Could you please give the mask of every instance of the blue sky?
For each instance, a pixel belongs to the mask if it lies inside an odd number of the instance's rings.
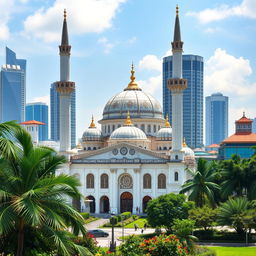
[[[205,75],[204,92],[205,96],[218,91],[230,97],[229,126],[230,134],[234,129],[234,121],[241,117],[243,110],[251,118],[256,116],[256,105],[255,101],[256,89],[256,53],[255,49],[256,33],[256,0],[195,0],[191,1],[153,0],[0,0],[0,9],[5,11],[0,13],[0,64],[5,62],[5,46],[9,47],[17,53],[17,57],[27,59],[27,102],[39,100],[48,101],[50,84],[59,79],[59,64],[58,47],[60,40],[63,15],[63,9],[67,7],[70,42],[72,46],[71,67],[71,80],[76,81],[77,91],[77,134],[80,138],[83,131],[89,124],[92,113],[97,120],[101,118],[104,106],[110,97],[119,92],[126,86],[129,81],[131,61],[135,63],[136,77],[143,89],[152,94],[162,103],[161,59],[170,53],[171,43],[173,32],[176,4],[180,5],[180,19],[185,54],[193,53],[203,56],[205,61]]]

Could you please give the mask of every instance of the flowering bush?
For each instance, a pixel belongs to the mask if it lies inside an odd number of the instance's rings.
[[[89,251],[94,254],[97,252],[97,242],[93,235],[89,233],[88,232],[85,236],[81,237],[74,237],[73,240],[76,244],[84,247],[88,248]]]
[[[144,240],[139,237],[133,236],[129,237],[127,241],[123,244],[120,247],[120,251],[122,256],[146,256],[144,255],[151,256],[184,256],[189,255],[188,249],[185,247],[175,235],[171,235],[167,236],[167,235],[162,234],[146,240]]]
[[[171,235],[167,236],[163,234],[159,235],[147,240],[144,240],[140,245],[141,250],[142,248],[143,254],[141,255],[146,255],[151,256],[149,255],[157,256],[161,255],[162,256],[184,256],[189,255],[187,248],[183,246],[183,245],[180,241],[175,235]]]

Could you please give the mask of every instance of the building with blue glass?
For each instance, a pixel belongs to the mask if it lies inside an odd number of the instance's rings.
[[[38,140],[40,141],[44,141],[48,140],[48,122],[49,124],[48,117],[48,106],[46,103],[40,102],[36,102],[34,103],[30,103],[26,104],[26,112],[25,117],[26,121],[30,121],[33,120],[38,121],[44,123],[44,125],[40,125],[39,128]]]
[[[17,59],[15,53],[6,46],[6,64],[2,65],[1,69],[0,78],[0,122],[10,121],[11,120],[15,120],[19,123],[24,121],[25,117],[25,112],[26,90],[26,60],[22,59]]]
[[[252,132],[252,120],[248,118],[247,118],[244,113],[243,115],[240,119],[235,122],[236,127],[235,134],[232,135],[221,142],[219,150],[219,159],[220,159],[224,160],[229,159],[234,155],[238,155],[242,158],[250,158],[254,153],[253,147],[255,147],[256,145],[256,134]]]
[[[185,137],[187,145],[190,147],[195,148],[203,146],[203,78],[204,66],[203,57],[196,55],[183,55],[182,62],[182,72],[183,78],[187,79],[188,88],[184,90],[183,95],[183,136]],[[167,87],[167,82],[172,76],[172,71],[173,59],[172,55],[167,57],[163,58],[163,107],[164,115],[168,114],[172,121],[172,93]]]
[[[60,139],[60,110],[59,108],[60,104],[59,99],[59,95],[57,92],[55,87],[55,83],[52,83],[50,89],[50,122],[51,140],[55,141],[59,141]],[[75,91],[71,93],[70,101],[71,99],[71,146],[72,148],[76,147],[76,95]]]
[[[206,112],[205,116],[206,122],[205,128],[206,140],[206,144],[207,146],[213,144],[218,144],[228,137],[228,97],[224,96],[220,93],[215,93],[210,96],[206,96]]]

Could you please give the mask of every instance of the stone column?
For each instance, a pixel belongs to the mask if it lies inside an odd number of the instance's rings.
[[[136,212],[137,206],[140,210],[141,213],[142,211],[141,194],[141,190],[140,177],[140,170],[141,169],[137,168],[135,169],[134,170],[133,190],[134,192],[133,197],[133,212],[134,214],[138,213]]]
[[[110,194],[111,195],[110,202],[110,211],[116,213],[118,213],[118,195],[117,197],[118,190],[118,186],[119,186],[117,178],[117,169],[110,169],[111,173]]]

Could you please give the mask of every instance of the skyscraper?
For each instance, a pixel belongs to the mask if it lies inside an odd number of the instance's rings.
[[[0,122],[10,121],[11,120],[15,120],[18,122],[23,122],[25,118],[25,111],[26,89],[26,60],[22,59],[17,59],[15,53],[6,46],[6,64],[1,66],[0,83]]]
[[[33,120],[38,121],[44,123],[44,125],[40,125],[39,128],[39,132],[38,137],[39,141],[44,141],[48,140],[48,106],[46,103],[40,102],[36,102],[34,103],[30,103],[26,104],[26,113],[25,117],[26,121],[29,121]]]
[[[252,119],[253,123],[252,124],[252,132],[255,133],[256,133],[256,118]]]
[[[203,74],[204,68],[203,57],[196,55],[182,55],[182,77],[187,80],[187,88],[183,94],[183,136],[185,137],[187,145],[193,148],[200,147],[203,145]],[[163,107],[164,115],[168,114],[171,119],[172,115],[172,92],[169,91],[167,87],[167,82],[173,75],[172,71],[173,67],[173,56],[168,56],[163,59]]]
[[[54,99],[58,98],[55,103],[59,105],[54,109],[57,110],[57,131],[59,137],[60,145],[60,151],[65,152],[69,150],[76,145],[75,131],[76,127],[75,112],[75,83],[70,80],[70,64],[71,46],[69,43],[67,23],[67,19],[66,10],[64,10],[64,17],[62,30],[61,45],[59,46],[60,64],[60,80],[54,83],[55,84],[52,89],[53,97],[50,97]],[[56,91],[57,95],[53,95]],[[71,135],[73,131],[73,136]]]
[[[206,145],[217,144],[218,144],[228,137],[228,97],[224,96],[220,93],[215,93],[210,96],[206,96],[206,124],[205,128],[206,136]]]
[[[59,95],[56,90],[55,85],[55,83],[52,83],[50,89],[50,122],[51,140],[55,141],[59,141],[60,139],[60,135],[59,130],[60,132],[59,123]],[[71,146],[73,149],[76,145],[76,91],[71,92]]]

